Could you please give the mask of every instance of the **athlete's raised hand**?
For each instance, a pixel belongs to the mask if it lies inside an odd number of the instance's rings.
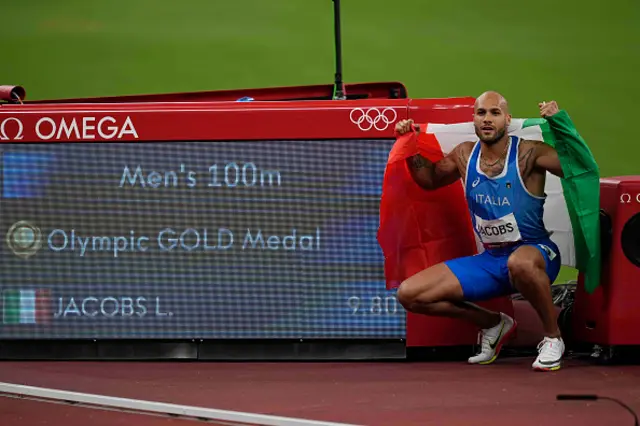
[[[559,108],[556,102],[557,101],[551,101],[549,102],[543,102],[539,103],[540,113],[541,117],[547,117],[552,116],[559,112]]]
[[[415,122],[411,119],[404,119],[406,120],[401,120],[397,123],[395,127],[395,131],[400,135],[402,135],[412,130],[412,128],[415,128],[417,132],[420,132],[420,127],[419,125],[414,123]]]

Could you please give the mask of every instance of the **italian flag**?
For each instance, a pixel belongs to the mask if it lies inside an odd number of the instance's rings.
[[[477,140],[472,121],[453,124],[421,124],[422,133],[411,132],[398,138],[389,156],[383,181],[378,239],[385,257],[385,273],[387,288],[397,287],[404,279],[427,267],[456,257],[476,254],[484,250],[472,227],[462,181],[431,191],[424,190],[412,181],[405,159],[418,153],[434,162],[451,152],[454,147],[463,142]],[[600,252],[600,179],[599,170],[590,150],[577,131],[566,111],[562,111],[545,119],[512,119],[508,134],[551,144],[558,151],[564,174],[563,180],[547,172],[545,191],[547,195],[543,220],[547,229],[552,232],[551,238],[559,247],[563,265],[576,268],[583,274],[585,289],[591,294],[599,284],[601,267]]]
[[[46,324],[50,323],[52,316],[52,311],[51,306],[52,300],[50,290],[44,289],[39,290],[5,290],[3,293],[3,324]]]

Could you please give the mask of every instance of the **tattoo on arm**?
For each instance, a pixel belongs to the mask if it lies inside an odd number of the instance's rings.
[[[470,152],[463,148],[463,146],[457,146],[457,162],[456,167],[458,168],[460,177],[464,179],[466,178],[466,173],[468,158]]]
[[[458,149],[458,158],[460,166],[464,168],[466,165],[467,158],[466,154],[463,149]]]
[[[536,156],[536,151],[541,142],[537,141],[527,141],[526,147],[523,146],[524,149],[519,158],[520,168],[521,172],[524,177],[528,176],[531,171],[532,171]]]
[[[421,169],[427,167],[427,161],[419,154],[418,154],[412,157],[412,164],[415,169]]]
[[[449,154],[435,163],[421,156],[420,154],[407,158],[407,162],[410,168],[413,179],[424,188],[430,189],[434,189],[454,182],[461,177],[459,172],[460,168],[458,164],[458,158],[462,158],[466,160],[466,153],[458,152],[450,152]]]
[[[434,171],[435,171],[435,167],[433,163],[419,154],[414,155],[414,156],[407,158],[407,162],[414,180],[421,186],[428,189],[434,187],[436,178]]]

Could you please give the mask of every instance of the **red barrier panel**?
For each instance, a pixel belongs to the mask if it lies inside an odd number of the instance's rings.
[[[604,345],[640,345],[640,311],[637,306],[640,299],[640,288],[638,284],[640,280],[640,176],[601,178],[601,217],[602,259],[603,265],[600,286],[590,295],[583,290],[583,275],[579,275],[572,318],[574,338],[578,341]]]

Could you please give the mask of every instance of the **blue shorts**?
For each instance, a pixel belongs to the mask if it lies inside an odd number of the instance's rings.
[[[559,272],[561,264],[560,252],[556,244],[549,239],[536,242],[523,243],[506,248],[486,250],[482,253],[477,255],[459,258],[444,262],[459,280],[466,301],[481,301],[518,292],[510,282],[507,262],[510,255],[518,248],[524,245],[531,245],[537,248],[544,257],[546,265],[546,272],[551,282],[555,281]]]

